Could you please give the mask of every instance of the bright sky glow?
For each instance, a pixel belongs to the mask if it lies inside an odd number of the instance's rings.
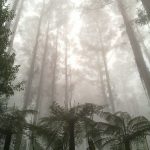
[[[74,41],[77,45],[78,48],[79,46],[79,34],[81,30],[82,24],[82,19],[81,19],[79,10],[73,10],[70,15],[70,20],[69,22],[70,30],[68,34],[68,37],[69,39]],[[72,46],[70,49],[69,61],[68,63],[72,68],[77,69],[81,68],[80,67],[80,65],[79,65],[77,57],[75,55],[75,48],[74,50]],[[73,0],[75,3],[75,5],[79,5],[76,3],[80,1],[77,0]]]
[[[83,1],[84,0],[71,0],[71,1],[74,5],[76,7],[80,6]]]

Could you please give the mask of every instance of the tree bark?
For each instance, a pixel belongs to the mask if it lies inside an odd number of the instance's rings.
[[[56,75],[57,65],[58,51],[58,47],[57,49],[58,43],[58,28],[57,31],[56,35],[57,33],[56,38],[55,46],[56,44],[53,57],[52,62],[53,60],[52,65],[52,77],[51,92],[51,101],[54,102],[55,100],[56,85]]]
[[[48,47],[49,33],[49,29],[50,23],[48,23],[48,25],[46,33],[47,33],[46,38],[45,46],[44,51],[43,57],[41,65],[40,79],[39,84],[38,90],[38,94],[36,102],[36,108],[35,108],[38,113],[38,114],[35,115],[34,122],[35,124],[37,122],[39,114],[40,114],[41,102],[42,95],[43,83],[44,77],[45,67],[46,59],[48,51]]]
[[[24,2],[24,0],[21,0],[21,1],[16,17],[15,15],[15,20],[14,24],[12,28],[12,34],[10,38],[10,43],[8,51],[11,52],[12,48],[13,50],[13,45],[15,36],[17,29],[21,14]],[[17,7],[17,5],[15,5],[19,3],[18,2],[17,0],[16,1],[16,4],[14,5],[12,9],[16,9]],[[10,24],[9,27],[10,29]],[[16,13],[16,10],[15,11]]]
[[[117,0],[120,12],[121,12],[126,28],[126,31],[132,48],[135,60],[140,76],[141,79],[147,92],[147,94],[150,100],[150,73],[146,65],[142,52],[140,45],[138,42],[134,32],[134,30],[133,30],[126,13],[125,11],[121,0]],[[149,102],[150,104],[150,101]]]
[[[12,9],[15,14],[17,7],[20,0],[15,0],[15,2],[13,4]]]
[[[109,101],[111,108],[111,112],[114,113],[115,113],[115,107],[114,100],[111,87],[110,78],[108,69],[106,56],[105,49],[103,44],[102,35],[101,36],[102,33],[98,23],[97,22],[97,26],[99,33],[100,38],[98,39],[100,39],[101,49],[102,57],[104,65],[106,78],[107,88],[109,96]]]
[[[130,146],[130,142],[128,141],[126,141],[125,144],[125,150],[131,150]]]
[[[37,31],[36,39],[34,47],[33,52],[31,63],[29,72],[28,79],[25,92],[24,105],[24,109],[26,109],[29,104],[31,100],[31,92],[32,82],[34,75],[34,70],[36,58],[38,46],[39,42],[40,30],[43,18],[44,8],[45,7],[44,4],[45,5],[43,1],[43,5],[43,6],[40,17]]]
[[[100,60],[100,55],[97,51],[97,59],[99,74],[100,82],[102,93],[102,97],[105,104],[106,102],[107,106],[109,104],[106,93],[105,88],[106,90],[105,83],[105,82],[103,78],[104,75],[102,70],[102,66]]]
[[[16,150],[20,150],[21,143],[22,139],[22,134],[17,134],[16,137],[14,149]]]
[[[66,43],[65,56],[65,107],[68,111],[68,42],[66,38]]]
[[[12,135],[11,133],[7,133],[5,140],[4,149],[5,150],[9,150],[10,148],[11,141]]]
[[[69,126],[69,133],[70,137],[69,138],[69,150],[75,150],[75,142],[74,129],[74,125],[75,127],[74,121],[70,121]]]

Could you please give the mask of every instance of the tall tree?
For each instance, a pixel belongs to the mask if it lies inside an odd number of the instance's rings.
[[[20,0],[15,0],[12,6],[12,9],[14,13],[16,12],[17,8],[18,5]]]
[[[142,52],[140,45],[138,42],[133,29],[131,25],[128,17],[124,8],[123,4],[121,0],[117,0],[119,9],[121,13],[126,27],[126,31],[132,48],[134,56],[137,66],[140,76],[141,79],[143,84],[146,89],[147,93],[149,97],[150,100],[150,73],[146,65]]]
[[[13,18],[13,14],[10,10],[9,12],[9,8],[6,4],[6,2],[7,1],[3,0],[0,3],[0,65],[0,86],[0,109],[2,109],[3,102],[7,103],[6,102],[6,98],[7,98],[14,94],[14,90],[19,89],[20,89],[21,84],[20,83],[16,84],[15,85],[13,81],[16,79],[16,73],[18,72],[19,66],[15,66],[14,64],[15,58],[15,54],[13,53],[9,53],[7,50],[7,48],[9,44],[9,37],[11,33],[7,26],[7,22],[11,22],[11,21]]]
[[[10,43],[9,50],[10,52],[13,48],[13,44],[17,29],[18,24],[20,19],[22,10],[23,8],[24,0],[21,0],[20,4],[19,5],[18,12],[17,10],[17,15],[15,17],[15,21],[12,28],[12,33],[13,33],[10,38]],[[13,9],[16,13],[16,10],[19,0],[16,0],[14,3],[12,10]],[[10,25],[9,26],[10,28]]]
[[[45,4],[43,1],[43,4],[41,12],[39,21],[37,31],[36,39],[33,51],[32,56],[30,67],[28,78],[28,79],[25,92],[24,104],[24,108],[28,108],[27,107],[31,100],[31,96],[32,98],[31,93],[32,83],[34,75],[34,70],[36,58],[38,48],[40,33],[41,26],[44,15],[44,12]]]
[[[113,99],[113,97],[111,84],[110,79],[108,68],[106,54],[106,47],[105,49],[102,37],[102,31],[100,27],[98,22],[96,22],[96,25],[98,29],[99,36],[99,40],[101,45],[100,44],[101,48],[101,53],[103,61],[105,72],[106,77],[107,89],[109,96],[110,97],[108,97],[111,109],[111,110],[114,114],[115,111],[114,97]]]
[[[54,102],[55,101],[56,87],[56,78],[57,66],[58,52],[58,37],[59,31],[58,30],[60,29],[57,29],[56,37],[55,46],[52,58],[52,74],[51,89],[51,98],[50,96],[51,102]]]
[[[68,108],[69,103],[68,100],[68,39],[66,38],[65,42],[66,46],[65,51],[65,106],[67,110]]]
[[[108,103],[108,101],[106,93],[106,86],[105,88],[106,84],[105,86],[104,75],[104,73],[102,67],[103,69],[102,64],[102,62],[100,60],[100,54],[101,53],[97,52],[97,61],[99,74],[100,82],[102,93],[102,97],[104,101],[104,103],[105,101],[107,105]]]
[[[48,48],[49,34],[49,28],[50,24],[48,21],[48,26],[46,32],[46,39],[45,43],[44,52],[41,64],[40,79],[38,87],[38,93],[36,101],[36,105],[35,110],[39,113],[35,116],[34,120],[35,124],[38,120],[38,116],[40,115],[41,102],[42,96],[43,83],[45,70],[46,56],[47,58]]]

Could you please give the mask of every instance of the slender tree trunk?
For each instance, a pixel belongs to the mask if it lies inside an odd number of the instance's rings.
[[[22,134],[17,134],[16,137],[14,149],[16,150],[20,150],[21,143],[22,139]]]
[[[70,121],[69,126],[69,132],[70,136],[69,139],[69,150],[75,150],[75,140],[74,129],[74,125],[75,127],[74,121]]]
[[[15,37],[18,25],[21,15],[22,10],[23,8],[24,0],[21,0],[19,8],[17,13],[15,17],[15,21],[13,26],[12,29],[12,34],[10,38],[10,43],[8,51],[9,51],[10,53],[13,48],[14,39]],[[17,5],[19,1],[16,0],[15,4],[12,9],[16,9],[17,7],[16,3]],[[10,24],[9,27],[10,29]],[[16,13],[16,10],[15,11]]]
[[[121,0],[117,0],[120,11],[123,17],[126,28],[126,29],[130,42],[134,55],[137,66],[142,82],[144,85],[146,89],[148,97],[150,98],[150,74],[145,62],[141,49],[140,44],[138,42],[134,32],[128,18],[123,6],[122,2]]]
[[[34,75],[34,70],[36,58],[37,52],[39,41],[40,34],[40,30],[43,18],[44,8],[45,3],[43,1],[43,6],[40,17],[37,31],[36,39],[33,51],[33,55],[32,56],[30,68],[29,72],[28,79],[25,92],[24,105],[24,109],[26,109],[29,104],[31,100],[31,96],[32,98],[31,93],[32,82]]]
[[[137,34],[139,35],[139,40],[138,41],[140,44],[140,41],[142,45],[144,50],[145,55],[148,60],[149,64],[150,62],[150,55],[148,51],[149,51],[144,42],[144,39],[142,35],[137,26],[136,25]]]
[[[16,12],[18,4],[20,0],[15,0],[12,6],[12,9],[14,13]]]
[[[113,114],[115,111],[115,106],[113,96],[111,87],[109,74],[108,69],[107,63],[106,56],[104,48],[102,48],[102,55],[104,62],[105,69],[106,77],[107,86],[109,95],[109,99],[111,106],[111,110]]]
[[[109,101],[111,108],[111,112],[114,113],[115,111],[115,107],[114,100],[112,92],[110,80],[109,73],[108,69],[106,56],[105,49],[103,44],[102,35],[101,36],[102,33],[98,23],[97,22],[97,26],[99,33],[100,38],[101,48],[102,57],[104,64],[105,71],[107,86],[107,88],[109,96]]]
[[[6,135],[4,147],[4,150],[9,150],[10,148],[11,141],[12,135],[13,134],[9,133]]]
[[[48,25],[46,33],[47,33],[46,38],[45,46],[44,51],[43,57],[41,65],[40,79],[39,84],[38,90],[38,94],[36,102],[36,112],[37,110],[38,114],[37,113],[35,117],[34,120],[35,118],[34,122],[36,123],[38,119],[39,113],[40,115],[41,101],[42,95],[43,83],[44,77],[45,67],[46,59],[48,51],[48,47],[49,33],[49,29],[50,23],[48,23]]]
[[[66,38],[66,43],[65,56],[65,107],[68,111],[68,42]]]
[[[97,52],[97,58],[98,68],[99,74],[100,82],[102,93],[102,97],[105,103],[108,104],[109,104],[106,93],[105,89],[106,89],[103,77],[102,65],[101,65],[99,52]]]
[[[150,18],[150,0],[141,0],[144,7],[147,13],[149,20]]]
[[[95,146],[93,140],[89,139],[88,140],[89,150],[95,150]]]
[[[131,150],[130,146],[130,142],[128,141],[126,141],[125,144],[125,150]]]
[[[56,75],[57,65],[58,51],[58,47],[57,49],[58,43],[58,30],[57,28],[57,32],[55,45],[56,45],[53,57],[52,61],[53,59],[52,66],[52,80],[51,89],[52,87],[51,92],[51,99],[53,103],[55,100],[56,85]]]

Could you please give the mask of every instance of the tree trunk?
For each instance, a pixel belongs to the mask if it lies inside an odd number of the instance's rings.
[[[102,66],[101,63],[103,62],[100,62],[100,54],[97,52],[96,56],[97,54],[97,59],[99,74],[100,82],[102,94],[102,97],[105,104],[106,102],[107,106],[109,104],[106,93],[105,89],[106,89],[105,85],[104,81],[105,82],[103,78],[103,74],[104,75],[102,70]]]
[[[12,34],[10,38],[10,43],[9,47],[8,52],[11,52],[12,48],[13,50],[13,45],[15,36],[17,29],[21,14],[21,12],[23,8],[24,0],[21,0],[21,1],[16,17],[15,15],[15,20],[14,24],[12,28]],[[17,5],[15,5],[19,3],[18,2],[17,0],[16,1],[12,9],[16,9]],[[10,24],[9,27],[10,29]],[[16,10],[15,11],[16,13]]]
[[[15,1],[12,6],[12,9],[14,13],[16,12],[18,4],[20,0],[15,0]]]
[[[101,49],[102,57],[104,65],[106,78],[107,88],[109,96],[109,101],[111,108],[111,112],[114,113],[115,111],[115,107],[114,100],[112,92],[110,80],[109,73],[108,69],[106,56],[105,49],[103,43],[102,37],[102,33],[98,23],[97,22],[97,26],[99,33],[100,39]]]
[[[150,0],[141,0],[143,5],[145,9],[149,19],[150,19]]]
[[[45,5],[43,1],[43,6],[40,17],[37,31],[36,39],[34,47],[33,52],[31,63],[29,72],[28,79],[25,92],[24,105],[24,109],[26,109],[29,104],[31,100],[31,92],[32,82],[34,75],[34,70],[36,58],[38,46],[39,42],[40,30],[43,18],[44,9]]]
[[[35,115],[34,122],[35,124],[37,122],[39,114],[40,114],[41,102],[42,95],[43,83],[44,78],[45,66],[48,49],[48,45],[49,35],[49,24],[51,23],[48,23],[48,25],[46,33],[47,33],[46,38],[45,46],[44,51],[43,57],[41,65],[40,79],[39,84],[38,90],[38,94],[36,102],[36,108],[35,108],[38,113],[38,114]]]
[[[69,139],[69,150],[75,150],[75,142],[74,129],[74,125],[75,127],[74,121],[70,121],[69,126],[69,136],[70,134]]]
[[[66,43],[65,56],[65,107],[68,111],[68,42],[66,38]]]
[[[54,102],[55,100],[56,85],[56,75],[57,65],[58,51],[57,47],[58,45],[58,30],[57,28],[57,32],[55,46],[56,44],[55,49],[52,61],[53,61],[52,64],[52,77],[51,92],[51,101]]]
[[[150,74],[145,62],[141,49],[140,44],[138,42],[134,32],[128,18],[123,6],[122,2],[121,0],[117,0],[120,11],[123,17],[126,28],[126,29],[130,42],[133,52],[137,66],[140,76],[141,79],[147,92],[147,94],[150,100]]]
[[[22,139],[22,134],[17,134],[16,137],[14,149],[16,150],[20,150],[21,143]]]
[[[109,100],[111,105],[111,109],[112,113],[115,113],[115,106],[113,96],[111,87],[109,74],[108,69],[106,57],[105,51],[102,47],[102,55],[104,62],[106,76],[107,88],[108,88]]]
[[[125,144],[125,150],[131,150],[130,146],[130,142],[128,141],[126,141]]]
[[[95,150],[95,147],[94,143],[92,139],[88,139],[89,150]]]
[[[9,132],[6,136],[5,140],[4,149],[5,150],[9,150],[11,142],[12,134],[10,133]]]

